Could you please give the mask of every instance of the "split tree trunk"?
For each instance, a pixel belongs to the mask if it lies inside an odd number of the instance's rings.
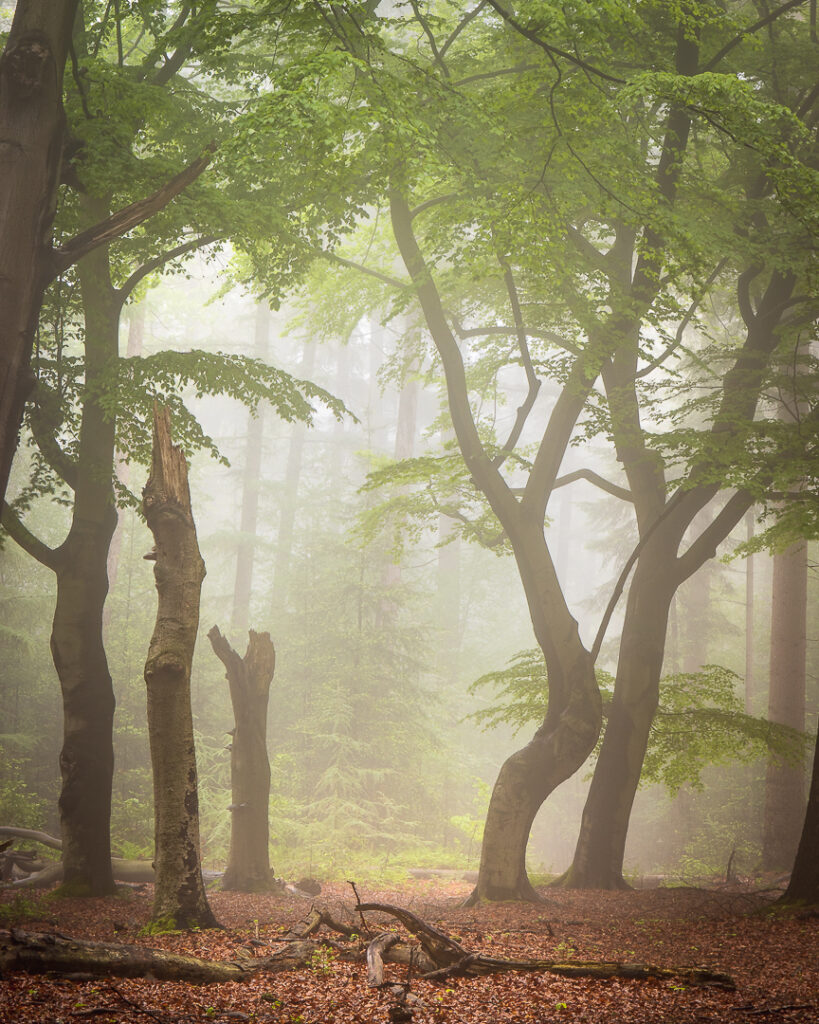
[[[272,880],[269,859],[269,822],[270,768],[267,750],[267,719],[269,692],[275,669],[275,650],[269,634],[249,631],[249,642],[245,656],[241,658],[215,625],[208,634],[213,650],[225,666],[235,721],[231,751],[231,834],[229,856],[222,887],[227,890],[254,892],[269,888]]]
[[[190,696],[191,667],[199,620],[200,591],[205,574],[191,511],[187,467],[182,450],[172,444],[169,411],[155,407],[152,467],[142,498],[146,520],[155,540],[155,575],[159,608],[144,673],[147,689],[148,725],[154,783],[156,880],[152,922],[157,928],[168,929],[216,926],[216,921],[206,899],[200,864],[197,773]]]
[[[78,0],[18,0],[9,36],[0,59],[0,503],[4,497],[24,407],[32,382],[29,366],[44,284],[50,278],[47,265],[60,169],[64,124],[62,88],[64,66]]]

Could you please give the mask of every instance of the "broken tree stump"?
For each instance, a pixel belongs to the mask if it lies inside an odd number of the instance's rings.
[[[192,514],[187,466],[182,449],[172,444],[169,410],[154,404],[152,468],[143,492],[143,510],[155,542],[154,574],[158,598],[157,616],[144,671],[147,693],[148,725],[154,788],[156,879],[152,923],[161,930],[218,925],[205,895],[200,863],[197,773],[190,694],[191,667],[199,622],[200,592],[205,573]]]
[[[269,859],[269,820],[270,767],[267,749],[267,719],[269,692],[275,669],[275,649],[269,634],[249,630],[249,643],[243,659],[214,624],[208,634],[213,650],[225,667],[235,723],[230,750],[231,766],[231,822],[229,855],[222,886],[226,890],[253,892],[270,888],[272,881]]]

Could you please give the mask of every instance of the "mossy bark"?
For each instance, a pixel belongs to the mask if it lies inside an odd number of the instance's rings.
[[[154,783],[156,880],[152,920],[164,928],[211,927],[217,925],[205,894],[200,864],[197,774],[190,695],[191,666],[198,627],[201,584],[205,574],[191,511],[186,462],[180,449],[172,445],[168,409],[155,408],[153,451],[151,473],[142,495],[146,519],[155,539],[155,577],[158,596],[158,612],[144,673],[147,689],[148,725]]]

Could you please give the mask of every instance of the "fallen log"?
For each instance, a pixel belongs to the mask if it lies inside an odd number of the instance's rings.
[[[210,961],[154,948],[125,944],[97,942],[70,937],[55,933],[37,933],[13,929],[0,931],[0,975],[20,971],[36,974],[53,973],[62,975],[134,977],[151,976],[158,980],[181,981],[198,984],[246,981],[260,971],[273,972],[287,970],[308,964],[316,948],[316,944],[306,940],[291,942],[266,958],[248,957],[230,961]]]
[[[112,857],[111,862],[114,881],[135,884],[153,883],[155,879],[155,871],[152,863],[148,861]],[[63,875],[62,862],[54,861],[40,866],[31,874],[26,877],[15,879],[8,884],[20,888],[47,888],[62,881]],[[40,831],[8,826],[0,826],[0,836],[8,836],[36,842],[58,851],[62,850],[62,840]],[[207,884],[221,877],[221,872],[203,871],[203,876]]]
[[[377,911],[393,916],[419,940],[423,950],[436,966],[435,970],[421,976],[428,980],[441,980],[452,975],[477,976],[513,970],[544,972],[563,976],[608,979],[615,977],[640,980],[653,979],[674,981],[690,985],[711,985],[735,990],[735,980],[729,975],[698,966],[661,967],[657,965],[625,963],[610,961],[559,961],[498,958],[473,952],[406,909],[389,904],[371,902],[358,904],[356,908],[359,912]]]

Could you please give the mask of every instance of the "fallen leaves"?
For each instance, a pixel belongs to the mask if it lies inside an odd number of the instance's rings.
[[[754,916],[762,900],[748,893],[713,893],[692,889],[661,889],[624,893],[546,891],[547,906],[507,904],[460,908],[470,886],[456,881],[411,881],[399,889],[365,890],[366,900],[400,904],[473,950],[487,955],[533,959],[641,961],[667,966],[688,962],[736,976],[737,993],[664,981],[591,980],[515,972],[477,978],[447,978],[441,985],[412,978],[411,990],[422,1002],[410,1004],[413,1024],[581,1024],[700,1024],[705,1021],[809,1024],[819,1018],[819,919]],[[74,1020],[121,1024],[199,1024],[210,1021],[274,1024],[383,1024],[399,1020],[395,992],[367,988],[365,963],[342,962],[331,950],[302,969],[277,975],[258,974],[246,982],[193,987],[182,983],[130,979],[58,980],[22,975],[9,975],[0,987],[0,1020],[21,1024],[71,1024]],[[223,929],[150,938],[152,945],[209,959],[265,958],[308,913],[310,902],[283,892],[269,896],[217,893],[210,898]],[[136,942],[150,911],[151,889],[108,899],[43,901],[43,918],[8,919],[3,923],[104,941]],[[316,903],[343,923],[358,927],[348,888],[328,885]],[[385,983],[403,985],[407,968],[386,964]],[[390,918],[367,914],[375,931],[394,927]]]

